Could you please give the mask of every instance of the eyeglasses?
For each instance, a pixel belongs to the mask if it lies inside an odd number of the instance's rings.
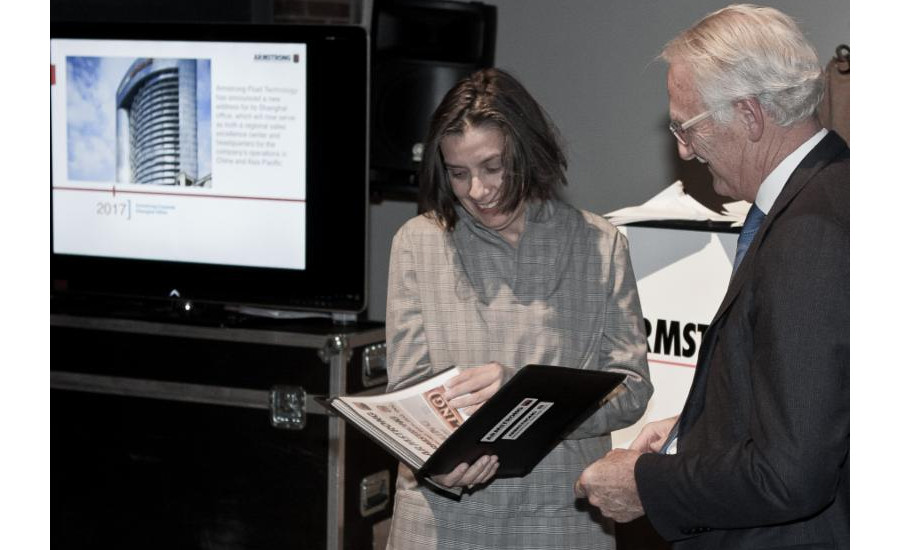
[[[686,147],[690,145],[691,138],[688,132],[689,129],[712,115],[715,111],[714,109],[710,109],[682,123],[672,121],[669,125],[669,129],[676,139],[682,146]]]

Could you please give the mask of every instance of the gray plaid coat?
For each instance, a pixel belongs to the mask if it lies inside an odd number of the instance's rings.
[[[642,414],[653,391],[649,378],[642,316],[626,238],[601,217],[556,201],[528,205],[525,230],[516,248],[495,233],[479,225],[461,208],[457,208],[460,218],[453,232],[445,231],[429,218],[421,215],[407,222],[394,237],[391,252],[386,322],[390,390],[405,386],[452,366],[473,367],[493,361],[516,368],[532,363],[625,372],[627,389],[573,431],[528,475],[522,478],[496,479],[475,491],[464,491],[458,500],[420,484],[406,467],[401,464],[389,546],[394,549],[540,549],[615,548],[612,525],[584,500],[576,501],[572,487],[583,469],[610,449],[609,432],[633,424]]]

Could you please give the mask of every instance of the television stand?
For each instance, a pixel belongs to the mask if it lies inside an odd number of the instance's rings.
[[[284,326],[287,330],[302,331],[311,326],[317,332],[322,330],[339,331],[347,329],[354,330],[383,326],[381,324],[360,320],[358,314],[333,311],[310,311],[278,309],[236,304],[213,303],[179,297],[161,298],[145,298],[57,293],[51,293],[51,314],[79,315],[88,318],[127,319],[184,325],[219,327],[237,327],[277,329]]]
[[[267,308],[263,308],[251,306],[225,306],[226,310],[234,311],[243,315],[272,319],[331,319],[335,325],[348,325],[357,323],[357,314],[353,313],[337,312],[320,312],[287,310]]]

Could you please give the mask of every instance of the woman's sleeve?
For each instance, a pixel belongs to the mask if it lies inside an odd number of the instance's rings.
[[[577,439],[600,436],[631,425],[641,417],[653,392],[646,355],[647,349],[643,317],[631,263],[628,242],[624,235],[616,231],[607,284],[605,307],[598,356],[589,368],[626,374],[624,386],[620,392],[568,435],[566,439]]]
[[[386,311],[386,341],[388,368],[388,391],[413,384],[431,375],[433,371],[429,355],[425,332],[421,297],[418,278],[418,262],[417,251],[413,241],[413,232],[408,224],[401,228],[393,238],[390,257]]]

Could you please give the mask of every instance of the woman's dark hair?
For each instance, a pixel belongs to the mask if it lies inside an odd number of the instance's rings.
[[[461,135],[467,127],[490,125],[498,128],[504,136],[505,143],[503,155],[503,185],[500,190],[499,207],[503,212],[511,212],[524,201],[558,198],[561,187],[567,183],[565,173],[567,162],[559,142],[558,131],[539,104],[513,76],[499,69],[491,68],[477,71],[458,82],[445,96],[433,114],[424,148],[419,174],[420,196],[420,210],[433,217],[448,231],[452,231],[458,218],[454,206],[458,202],[452,190],[440,150],[441,139],[449,135]]]

